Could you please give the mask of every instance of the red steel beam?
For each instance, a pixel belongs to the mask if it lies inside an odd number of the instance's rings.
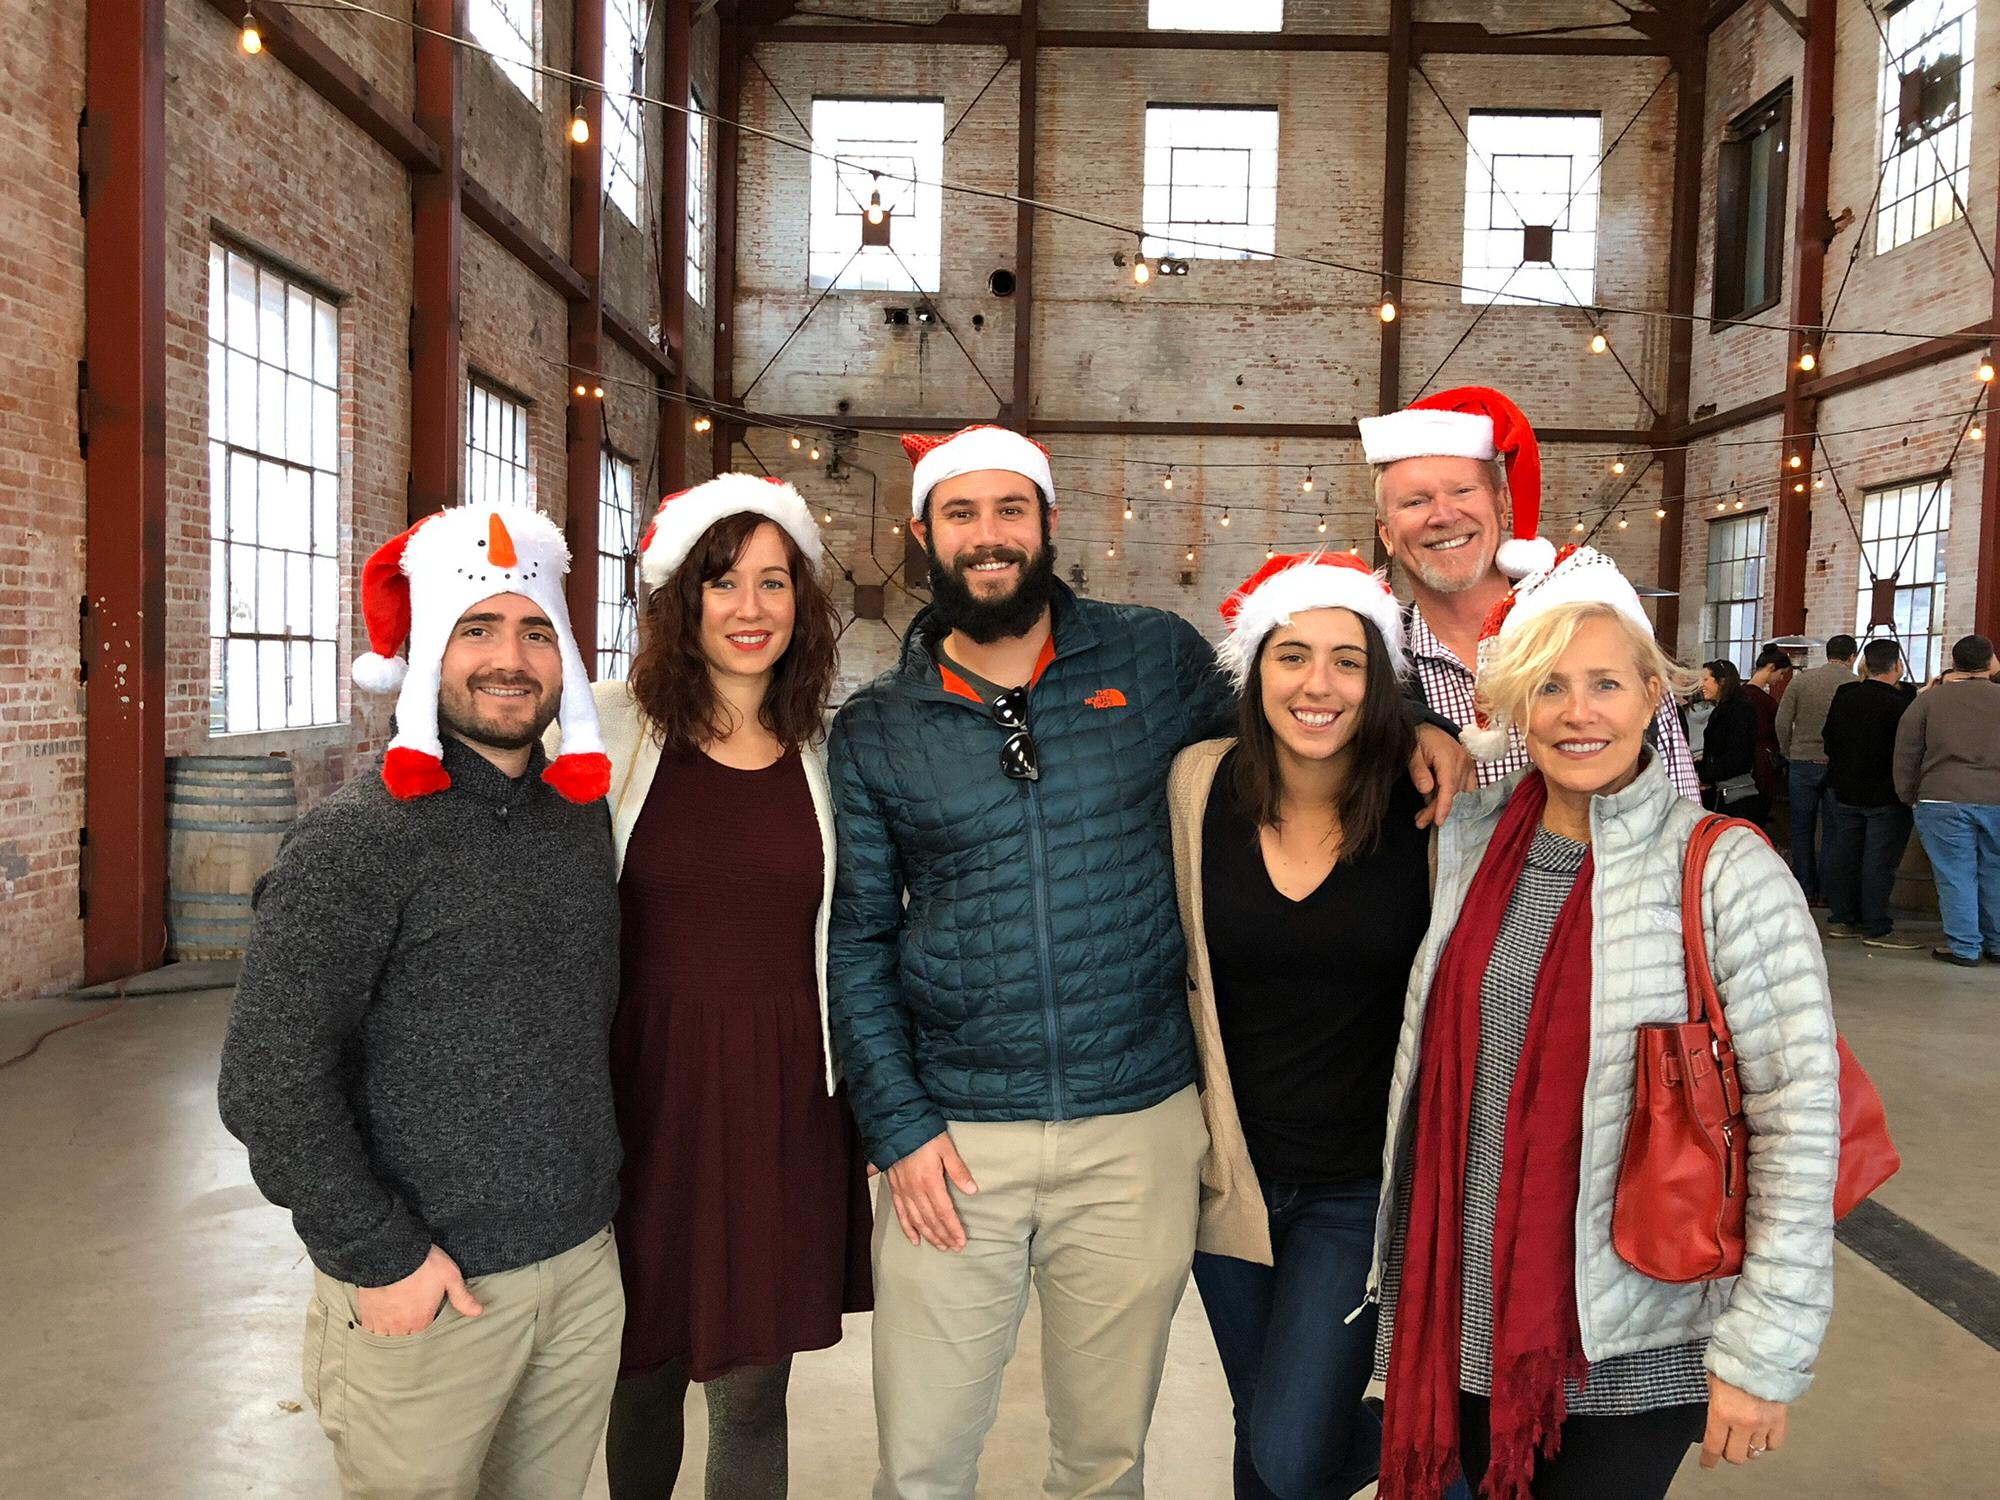
[[[1668,266],[1668,307],[1675,316],[1669,327],[1666,427],[1674,430],[1686,426],[1691,400],[1691,374],[1706,98],[1707,34],[1690,25],[1674,62],[1677,79],[1675,147]],[[1684,535],[1687,449],[1675,445],[1661,452],[1663,521],[1658,529],[1657,585],[1674,595],[1658,599],[1655,633],[1670,652],[1677,651]]]
[[[609,340],[625,350],[641,363],[655,380],[663,385],[673,381],[677,372],[677,364],[629,316],[608,303],[602,307],[604,330]]]
[[[1987,385],[1981,512],[1974,567],[1975,577],[1974,631],[1992,640],[2000,639],[2000,428],[1996,428],[1996,418],[2000,418],[2000,380]],[[2000,277],[1995,277],[1989,326],[2000,330]],[[2000,237],[2000,194],[1996,194],[1995,233]]]
[[[412,177],[413,239],[413,282],[411,314],[410,453],[408,516],[411,522],[457,503],[460,498],[460,452],[461,144],[463,136],[462,48],[432,31],[461,36],[463,0],[416,0],[413,40],[415,75],[415,128],[437,147],[438,169]]]
[[[1032,364],[1033,342],[1034,210],[1025,203],[1017,204],[1016,221],[1013,376],[1007,419],[1017,425],[1028,422],[1033,410]],[[1019,73],[1018,109],[1017,194],[1023,198],[1035,198],[1037,183],[1036,138],[1039,49],[1038,0],[1021,0],[1017,45]]]
[[[741,119],[741,83],[744,49],[739,28],[726,18],[721,23],[718,76],[717,125],[710,143],[716,159],[716,262],[711,285],[715,308],[714,356],[710,387],[719,405],[733,406],[734,372],[734,321],[737,301],[738,141],[735,126],[721,122]],[[718,471],[728,468],[740,424],[717,420],[710,435],[712,466]]]
[[[658,288],[663,339],[677,371],[665,384],[672,394],[658,401],[659,471],[662,493],[675,493],[686,486],[690,415],[684,399],[686,390],[685,329],[688,294],[686,274],[688,218],[688,118],[675,110],[663,110],[664,139]],[[689,0],[666,0],[663,8],[666,37],[666,97],[670,102],[685,105],[691,102],[692,15]]]
[[[1783,432],[1791,437],[1774,459],[1780,478],[1774,548],[1772,635],[1801,635],[1806,627],[1805,583],[1811,535],[1811,489],[1794,490],[1810,472],[1817,401],[1807,389],[1797,362],[1808,337],[1800,330],[1820,327],[1823,316],[1825,252],[1832,233],[1827,210],[1834,106],[1835,0],[1809,0],[1802,91],[1803,140],[1800,161],[1800,194],[1792,267],[1792,332],[1788,338]],[[1793,470],[1788,461],[1795,453],[1804,459],[1803,467]]]
[[[86,589],[82,620],[85,705],[85,799],[81,883],[85,983],[102,982],[159,966],[164,956],[166,650],[166,217],[165,0],[89,0],[86,16],[86,96],[81,137],[85,225],[85,367],[80,381],[86,488]]]
[[[1031,418],[1020,425],[1028,433],[1052,435],[1195,437],[1208,438],[1358,440],[1358,426],[1355,422],[1333,423],[1143,421]],[[769,425],[832,430],[919,432],[952,430],[991,419],[975,415],[818,415],[771,412],[756,414]],[[1654,430],[1537,427],[1537,436],[1543,444],[1587,444],[1612,449],[1644,447],[1658,440]]]
[[[1410,71],[1412,60],[1412,0],[1391,0],[1385,98],[1386,138],[1384,168],[1382,244],[1383,295],[1397,303],[1399,317],[1381,325],[1377,409],[1385,414],[1401,406],[1400,315],[1405,244],[1410,117]]]
[[[330,105],[417,174],[442,170],[442,157],[434,138],[391,107],[367,80],[281,4],[261,0],[255,12],[266,53],[296,74]],[[233,26],[240,24],[246,6],[239,0],[206,0],[210,8],[228,19]]]
[[[1387,53],[1395,44],[1394,34],[1361,33],[1146,31],[1052,29],[1039,33],[1039,47],[1052,50],[1095,50],[1326,53]],[[1433,54],[1535,56],[1638,57],[1667,55],[1668,45],[1646,36],[1539,35],[1496,33],[1477,23],[1420,22],[1414,25],[1411,41],[1417,52]],[[973,23],[952,26],[910,27],[882,24],[763,25],[743,28],[745,44],[810,44],[909,48],[928,45],[1011,46],[1017,35],[1004,21]]]
[[[565,532],[573,561],[565,582],[566,601],[578,649],[593,676],[596,669],[600,474],[604,442],[603,315],[601,272],[604,158],[605,0],[573,0],[571,73],[587,82],[572,83],[565,114],[579,107],[591,126],[587,142],[566,144],[570,203],[570,265],[585,286],[585,296],[568,302]]]

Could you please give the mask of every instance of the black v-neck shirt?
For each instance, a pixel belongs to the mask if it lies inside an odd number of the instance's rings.
[[[1428,832],[1414,826],[1423,801],[1405,776],[1395,787],[1377,848],[1366,859],[1339,861],[1319,887],[1296,903],[1277,891],[1265,864],[1255,824],[1235,803],[1232,750],[1219,765],[1204,815],[1201,876],[1205,935],[1229,1073],[1252,1163],[1266,1183],[1326,1185],[1375,1178],[1380,1172],[1388,1091],[1409,973],[1429,920]]]

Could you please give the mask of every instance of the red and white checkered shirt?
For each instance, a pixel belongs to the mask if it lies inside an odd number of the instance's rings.
[[[1406,637],[1409,651],[1426,702],[1434,711],[1464,726],[1476,722],[1475,675],[1432,631],[1415,603],[1408,607]],[[1655,736],[1670,782],[1681,795],[1699,802],[1700,789],[1677,708],[1670,695],[1662,699],[1655,720]],[[1499,760],[1478,763],[1477,775],[1480,786],[1492,784],[1531,764],[1520,730],[1510,727],[1510,749]]]

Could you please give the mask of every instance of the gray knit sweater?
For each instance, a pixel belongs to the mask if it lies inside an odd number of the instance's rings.
[[[256,919],[224,1045],[218,1091],[224,1124],[248,1147],[253,1178],[271,1201],[289,1209],[313,1262],[334,1279],[380,1287],[414,1272],[434,1242],[470,1277],[529,1264],[577,1245],[606,1224],[615,1210],[620,1156],[608,1076],[608,1032],[617,994],[619,910],[605,804],[571,805],[538,779],[547,761],[537,746],[528,773],[516,781],[460,742],[445,741],[449,790],[403,803],[390,796],[373,764],[298,822],[254,896]]]

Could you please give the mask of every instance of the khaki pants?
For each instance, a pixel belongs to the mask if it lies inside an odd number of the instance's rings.
[[[1191,1086],[1158,1105],[1133,1113],[1066,1122],[951,1123],[950,1134],[980,1190],[973,1196],[951,1191],[969,1242],[959,1254],[907,1243],[883,1182],[875,1220],[873,1364],[881,1466],[875,1500],[972,1500],[982,1443],[997,1413],[1003,1371],[1013,1353],[1032,1278],[1041,1303],[1043,1373],[1052,1457],[1043,1492],[1050,1500],[1143,1495],[1144,1446],[1165,1361],[1170,1329],[1191,1268],[1199,1200],[1199,1165],[1208,1142],[1195,1088]]]
[[[572,1250],[527,1266],[469,1280],[483,1313],[466,1318],[446,1303],[428,1329],[405,1337],[371,1334],[358,1323],[355,1287],[315,1272],[315,1297],[308,1309],[303,1360],[304,1386],[335,1449],[343,1500],[560,1500],[582,1494],[605,1424],[619,1361],[624,1301],[612,1231],[608,1226]]]

